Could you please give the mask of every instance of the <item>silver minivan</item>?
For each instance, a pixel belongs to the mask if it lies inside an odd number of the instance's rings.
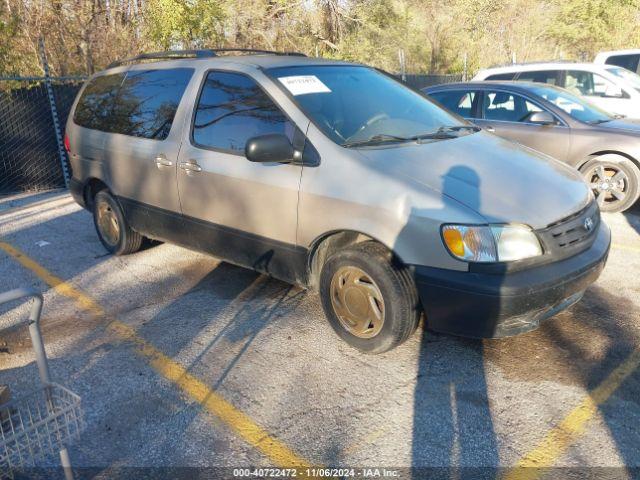
[[[65,142],[73,169],[72,192],[77,202],[92,211],[99,239],[108,251],[119,256],[137,251],[146,237],[198,250],[318,292],[328,320],[339,336],[355,347],[369,353],[385,352],[408,339],[424,312],[425,326],[436,331],[481,338],[507,336],[535,329],[542,321],[579,300],[587,287],[597,279],[606,262],[611,238],[591,192],[578,173],[564,164],[479,129],[381,71],[357,64],[269,52],[230,56],[211,50],[146,55],[121,62],[91,77],[77,97],[67,123]]]

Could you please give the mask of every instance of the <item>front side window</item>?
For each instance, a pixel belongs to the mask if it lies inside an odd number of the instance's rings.
[[[518,81],[527,81],[539,83],[543,83],[555,85],[558,83],[558,71],[554,70],[547,71],[533,71],[521,72],[518,76]]]
[[[541,108],[523,97],[511,93],[500,91],[486,91],[483,104],[483,118],[487,120],[493,120],[511,122],[527,122],[533,113],[543,111]]]
[[[194,144],[210,148],[243,153],[247,140],[253,137],[270,134],[285,134],[292,140],[295,126],[289,120],[253,79],[243,74],[215,71],[208,73],[196,107],[192,133]]]
[[[640,91],[640,75],[634,72],[622,67],[611,67],[606,69],[607,71],[629,83],[631,85],[637,90]]]
[[[455,91],[446,91],[431,93],[430,96],[447,109],[463,117],[468,118],[472,118],[472,109],[474,101],[476,97],[476,92],[462,91],[457,90]]]
[[[577,120],[587,123],[593,124],[606,122],[614,119],[611,115],[589,102],[576,95],[572,94],[565,90],[558,88],[543,86],[534,86],[529,90],[534,94],[547,100],[560,108]]]
[[[108,119],[111,113],[116,96],[124,78],[124,73],[96,77],[89,82],[83,91],[75,110],[73,119],[76,124],[86,128],[98,130],[105,130]]]
[[[336,143],[348,147],[364,143],[378,143],[384,141],[401,142],[437,130],[442,127],[452,127],[462,134],[473,133],[474,129],[424,96],[383,73],[368,67],[345,65],[310,65],[304,66],[270,68],[267,72],[276,84],[289,94],[297,104],[322,132]]]
[[[585,71],[570,71],[566,72],[565,88],[574,94],[578,95],[604,97],[615,96],[612,92],[620,92],[620,88],[611,81],[596,73]]]

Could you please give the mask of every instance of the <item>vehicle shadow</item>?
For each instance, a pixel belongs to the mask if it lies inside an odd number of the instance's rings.
[[[636,204],[629,209],[623,213],[628,224],[640,235],[640,199]]]
[[[495,469],[499,464],[498,450],[484,368],[484,350],[481,340],[454,339],[423,329],[414,397],[412,452],[413,478],[455,478],[460,475],[460,469],[465,469],[463,477],[469,477],[473,468],[473,478],[495,478]],[[442,359],[456,357],[456,364],[446,364]]]
[[[609,378],[617,367],[624,364],[640,343],[640,329],[632,312],[621,307],[629,301],[623,297],[613,294],[596,284],[590,287],[581,301],[569,309],[546,321],[538,330],[522,335],[504,339],[484,341],[485,363],[491,367],[493,375],[499,375],[510,381],[531,385],[531,393],[540,394],[549,400],[544,402],[549,408],[556,402],[553,391],[543,385],[557,384],[565,386],[576,386],[585,391],[591,392]],[[640,370],[634,369],[602,404],[597,404],[597,416],[602,420],[609,435],[604,438],[588,438],[586,446],[578,436],[567,447],[574,458],[571,465],[581,464],[580,455],[589,455],[588,465],[607,465],[607,455],[618,455],[628,468],[637,468],[640,464],[640,432],[637,427],[640,413]],[[555,420],[556,425],[576,406],[562,405]],[[561,471],[563,476],[572,473],[577,475],[590,473],[587,468],[575,467]],[[565,452],[560,449],[559,456]]]
[[[494,478],[499,461],[498,450],[484,368],[484,350],[481,340],[455,339],[430,331],[431,324],[428,311],[423,317],[424,325],[421,338],[414,396],[411,464],[413,478],[457,478],[462,468],[474,468],[473,478]],[[452,166],[441,179],[443,198],[457,198],[454,194],[463,183],[469,193],[465,198],[465,205],[455,205],[459,208],[480,211],[480,178],[474,170],[466,166]],[[439,219],[443,212],[414,210],[411,216]],[[408,242],[408,236],[412,235],[409,224],[398,234],[397,243]],[[447,358],[455,358],[455,363],[447,362]],[[438,302],[436,298],[429,299]]]
[[[237,457],[238,440],[203,410],[201,404],[185,399],[179,388],[166,388],[165,382],[146,361],[138,361],[131,345],[110,334],[101,327],[86,331],[70,345],[49,355],[52,377],[82,396],[85,412],[86,428],[81,437],[70,449],[73,464],[80,468],[80,478],[91,478],[100,472],[102,477],[137,478],[141,475],[170,474],[167,465],[192,467],[196,458],[205,467],[224,465],[250,464],[256,461]],[[242,268],[221,262],[183,294],[157,308],[143,306],[121,314],[119,320],[134,326],[138,335],[201,379],[215,391],[233,371],[255,340],[273,319],[296,308],[304,292],[298,288]],[[0,370],[0,382],[9,384],[15,393],[27,392],[39,381],[34,363],[30,360],[22,367]],[[54,452],[37,464],[44,468],[56,468],[59,461]],[[34,476],[61,473],[53,470],[38,470],[27,473]],[[16,329],[16,334],[28,345],[27,333]],[[45,344],[51,345],[50,331],[44,331]],[[208,424],[206,434],[202,434],[203,422],[215,424],[212,430]],[[198,445],[191,445],[195,431],[200,439]],[[30,359],[29,344],[21,354]],[[45,304],[45,325],[49,310]],[[185,479],[194,473],[187,470]],[[109,319],[101,319],[105,327]],[[186,446],[177,451],[176,445]]]
[[[144,318],[136,333],[183,367],[185,371],[209,387],[216,396],[228,377],[233,376],[235,382],[250,384],[254,379],[243,381],[256,358],[242,361],[257,339],[268,335],[265,331],[277,318],[295,310],[304,295],[304,291],[285,283],[243,268],[222,262],[187,292],[164,305],[154,313],[142,310],[121,320],[127,322],[137,322],[136,316]],[[165,472],[167,461],[160,460],[155,465],[152,459],[170,459],[169,464],[175,466],[192,466],[195,458],[201,467],[249,465],[257,460],[242,459],[229,440],[226,428],[208,428],[204,441],[191,445],[191,432],[201,429],[203,421],[220,427],[220,420],[205,411],[201,405],[191,401],[188,407],[178,407],[180,413],[171,422],[178,421],[175,432],[167,430],[168,424],[155,426],[160,435],[155,435],[153,444],[147,446],[147,452],[136,456],[138,460],[155,467],[149,471],[160,474]],[[141,440],[149,435],[148,431],[141,430],[134,434]],[[176,445],[190,445],[188,448],[176,450]],[[139,408],[144,408],[146,400],[141,398]],[[135,464],[136,459],[127,459],[127,465]],[[171,381],[179,385],[184,377]],[[171,388],[179,394],[179,389]]]

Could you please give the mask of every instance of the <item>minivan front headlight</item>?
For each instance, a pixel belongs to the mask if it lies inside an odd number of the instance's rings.
[[[520,260],[540,255],[542,254],[542,248],[538,239],[534,232],[526,226],[518,225],[473,226],[461,225],[443,225],[442,230],[442,237],[446,247],[453,256],[462,260],[472,262],[500,262]]]

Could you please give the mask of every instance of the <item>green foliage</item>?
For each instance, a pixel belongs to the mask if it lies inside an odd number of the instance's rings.
[[[224,7],[219,2],[208,0],[150,0],[145,11],[145,24],[147,34],[150,40],[164,49],[168,49],[177,47],[194,48],[213,45],[217,45],[223,37],[223,21],[225,17]]]
[[[61,0],[39,0],[35,2],[20,0],[1,0],[0,5],[0,70],[5,73],[40,74],[36,41],[43,34],[54,74],[92,73],[118,58],[128,57],[139,52],[178,48],[231,47],[302,51],[307,54],[357,61],[395,72],[400,71],[399,50],[404,52],[407,72],[461,73],[466,65],[470,75],[479,68],[516,61],[551,60],[561,58],[569,60],[590,60],[600,50],[640,47],[640,0],[444,0],[74,0],[74,8],[63,8]]]
[[[365,0],[354,3],[350,13],[345,35],[338,44],[338,48],[329,52],[327,56],[370,64],[387,70],[398,71],[398,48],[404,45],[404,32],[407,25],[406,20],[395,8],[391,0]]]
[[[27,49],[20,30],[24,27],[19,16],[8,12],[0,6],[0,76],[7,76],[17,75],[25,71],[32,72],[36,75],[41,74],[38,58],[35,49]]]
[[[628,48],[640,41],[640,34],[637,29],[640,4],[639,0],[563,0],[558,2],[558,13],[552,26],[552,35],[558,43],[563,46],[570,55],[585,60],[592,60],[593,56],[599,51],[607,49]]]
[[[16,16],[6,14],[3,10],[3,14],[0,20],[0,75],[10,75],[16,73],[15,70],[19,61],[14,50],[13,40],[19,29],[20,22]]]

